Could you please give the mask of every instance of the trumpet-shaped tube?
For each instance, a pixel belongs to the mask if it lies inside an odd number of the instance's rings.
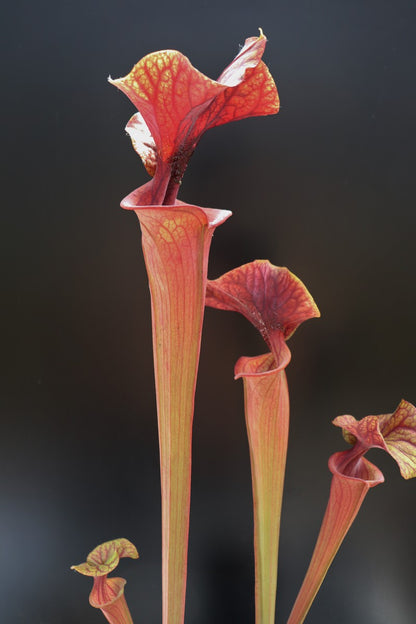
[[[134,624],[124,595],[125,579],[116,577],[108,578],[108,574],[116,568],[121,558],[126,557],[137,559],[139,555],[134,545],[125,538],[120,538],[101,544],[89,553],[86,562],[70,567],[84,575],[93,577],[94,581],[89,600],[91,606],[100,609],[107,620],[111,624]]]
[[[302,624],[338,550],[356,516],[369,489],[383,482],[384,477],[381,471],[363,456],[371,448],[379,448],[384,450],[394,458],[404,479],[416,477],[416,407],[403,399],[393,413],[375,416],[371,415],[357,421],[353,416],[347,415],[337,417],[332,423],[343,429],[343,437],[353,446],[348,450],[333,454],[328,461],[329,468],[333,475],[328,503],[311,561],[302,585],[292,610],[287,624]]]
[[[264,260],[256,260],[231,271],[214,281],[209,281],[207,289],[207,305],[221,309],[240,312],[258,329],[272,352],[265,355],[252,358],[240,358],[235,367],[236,378],[243,376],[247,433],[249,442],[252,477],[254,526],[255,583],[256,624],[273,624],[275,617],[278,551],[281,509],[289,427],[289,399],[285,369],[292,357],[286,341],[303,321],[319,316],[319,311],[307,289],[299,279],[284,267],[277,267]]]
[[[288,620],[287,624],[301,624],[304,620],[333,560],[354,520],[369,489],[384,481],[383,475],[378,468],[365,459],[361,459],[363,471],[367,472],[368,479],[349,477],[344,475],[337,470],[337,461],[342,453],[337,453],[329,459],[329,466],[333,475],[328,503],[312,558],[304,580]]]
[[[285,370],[277,368],[272,353],[252,358],[239,358],[235,369],[236,377],[242,377],[244,384],[245,418],[249,443],[252,480],[254,519],[255,589],[256,623],[261,624],[273,624],[275,617],[275,609],[280,522],[289,427],[289,396]]]
[[[182,178],[190,158],[202,134],[210,128],[247,117],[278,113],[279,99],[274,81],[262,59],[267,39],[260,30],[260,36],[248,38],[237,56],[215,82],[197,70],[183,54],[173,50],[164,50],[147,55],[136,64],[126,77],[109,81],[127,95],[139,111],[128,122],[126,129],[152,180],[123,200],[122,207],[135,210],[141,225],[143,246],[152,299],[153,340],[159,431],[162,501],[162,546],[163,624],[182,624],[184,618],[191,465],[191,439],[195,385],[199,355],[205,295],[208,253],[213,230],[231,214],[182,204],[176,200]]]
[[[114,577],[109,578],[105,577],[96,577],[94,580],[94,585],[90,595],[89,601],[92,606],[100,609],[107,620],[111,624],[134,624],[124,595],[124,587],[126,583],[125,579]]]
[[[232,214],[228,211],[207,209],[180,203],[174,206],[137,206],[135,202],[136,194],[134,192],[121,203],[124,208],[133,208],[138,216],[142,232],[142,242],[151,293],[153,344],[160,452],[162,514],[162,555],[163,623],[180,624],[184,621],[190,501],[192,427],[194,408],[194,399],[202,330],[209,248],[214,230]]]

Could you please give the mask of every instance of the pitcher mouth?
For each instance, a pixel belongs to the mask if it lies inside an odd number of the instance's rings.
[[[366,474],[354,476],[342,473],[344,472],[338,467],[344,463],[339,461],[345,456],[344,454],[350,451],[341,451],[334,454],[329,458],[328,465],[329,469],[333,475],[341,478],[347,480],[364,483],[370,488],[384,482],[384,476],[380,469],[364,457],[361,457],[360,460],[363,464]]]
[[[184,211],[193,213],[200,216],[207,221],[208,226],[213,227],[217,227],[226,221],[233,213],[228,210],[218,209],[203,207],[176,200],[174,205],[161,205],[141,203],[143,199],[143,185],[130,193],[122,200],[120,205],[122,209],[138,212],[157,210],[163,210],[167,212]]]

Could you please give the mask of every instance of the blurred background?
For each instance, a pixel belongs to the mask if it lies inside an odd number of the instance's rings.
[[[415,3],[411,0],[273,0],[260,2],[205,0],[147,3],[136,0],[16,1],[3,3],[2,138],[2,359],[0,429],[0,620],[6,624],[100,624],[104,617],[87,604],[91,581],[68,570],[99,543],[122,535],[135,543],[141,555],[139,562],[124,560],[117,571],[128,580],[126,594],[135,622],[161,622],[159,469],[150,326],[149,295],[136,216],[119,208],[120,199],[149,179],[123,128],[135,110],[126,97],[107,83],[107,76],[123,77],[144,54],[163,48],[179,49],[203,72],[215,79],[238,52],[239,46],[261,26],[269,40],[264,58],[277,83],[282,105],[278,116],[245,120],[212,130],[203,137],[185,175],[180,198],[191,203],[234,211],[233,217],[214,234],[209,273],[210,278],[258,257],[289,268],[305,282],[321,310],[322,318],[305,323],[290,341],[293,359],[288,369],[292,410],[279,570],[277,620],[285,622],[306,569],[326,504],[330,481],[326,459],[346,446],[331,420],[339,414],[365,415],[392,412],[402,397],[416,403],[415,163]],[[242,382],[233,381],[233,365],[239,356],[261,354],[266,348],[246,319],[209,309],[206,314],[195,412],[193,480],[186,623],[195,624],[254,622],[251,482],[243,412]],[[403,482],[392,459],[376,451],[369,456],[385,473],[386,483],[370,492],[306,620],[310,624],[412,624],[416,617],[416,482]]]

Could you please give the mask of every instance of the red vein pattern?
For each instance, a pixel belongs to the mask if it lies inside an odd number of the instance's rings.
[[[289,428],[289,397],[285,370],[276,368],[275,359],[271,353],[256,357],[239,359],[235,368],[236,377],[242,377],[244,384],[245,415],[250,454],[254,517],[255,592],[256,624],[274,624],[277,581],[277,567],[279,544],[280,522]]]
[[[247,318],[260,332],[272,352],[261,356],[239,358],[235,368],[235,378],[243,378],[245,414],[251,465],[254,521],[255,592],[256,624],[274,624],[277,580],[277,569],[281,510],[289,428],[289,398],[285,368],[289,363],[291,355],[285,341],[305,319],[319,316],[319,311],[311,296],[302,282],[286,268],[273,266],[268,260],[257,260],[234,269],[215,280],[207,282],[206,305],[220,309],[238,312]]]
[[[148,188],[150,204],[174,204],[175,194],[168,196],[169,202],[164,200],[170,178],[177,191],[188,162],[201,136],[207,129],[244,118],[278,113],[279,99],[275,84],[266,66],[261,60],[267,40],[261,32],[260,36],[247,39],[242,50],[216,81],[209,78],[194,68],[187,57],[175,50],[164,50],[147,55],[136,64],[126,77],[109,81],[126,94],[139,111],[130,120],[126,129],[132,140],[133,146],[142,159],[149,174],[156,177]]]
[[[358,512],[369,489],[383,482],[384,477],[381,471],[363,456],[370,448],[380,448],[386,451],[397,461],[403,477],[407,479],[416,476],[416,408],[403,399],[393,414],[374,416],[368,416],[358,421],[353,416],[347,415],[337,417],[332,423],[343,428],[344,438],[353,446],[348,450],[336,453],[330,457],[328,465],[333,476],[327,508],[309,567],[291,613],[287,624],[302,624],[333,560]]]
[[[229,211],[206,209],[181,203],[174,207],[161,206],[137,207],[135,191],[122,202],[134,206],[142,231],[142,243],[151,293],[153,342],[159,435],[162,503],[162,558],[163,624],[180,624],[184,621],[191,479],[191,454],[195,388],[200,349],[209,248],[214,230],[231,215]]]
[[[294,332],[299,325],[307,319],[320,316],[319,311],[310,294],[302,282],[286,268],[274,266],[267,260],[256,260],[228,272],[216,280],[208,280],[206,305],[220,309],[238,312],[244,316],[258,329],[269,348],[273,351],[276,359],[276,365],[280,367],[287,364],[290,358],[290,353],[284,343]]]
[[[127,557],[135,559],[139,556],[134,545],[125,538],[121,538],[103,543],[90,552],[85,563],[70,567],[82,574],[94,577],[93,587],[89,599],[91,606],[100,609],[110,624],[134,624],[124,595],[125,579],[116,577],[107,578],[107,574],[117,568],[120,558]]]
[[[261,58],[267,43],[262,31],[259,36],[247,39],[242,50],[215,82],[194,68],[186,57],[177,51],[165,50],[147,55],[123,78],[109,81],[129,97],[138,110],[127,125],[127,131],[148,172],[154,178],[122,200],[122,207],[137,212],[142,232],[142,242],[151,293],[153,341],[159,432],[162,502],[162,550],[163,624],[183,624],[184,618],[189,518],[192,426],[196,377],[198,365],[205,300],[208,254],[214,228],[230,216],[230,212],[205,209],[178,202],[177,196],[183,173],[201,135],[209,128],[254,115],[266,115],[279,112],[279,101],[276,86]]]

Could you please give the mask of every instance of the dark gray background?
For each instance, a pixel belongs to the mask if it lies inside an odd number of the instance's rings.
[[[118,208],[121,198],[148,178],[123,129],[134,110],[128,99],[106,82],[107,76],[122,77],[145,53],[166,47],[182,50],[200,70],[215,79],[238,51],[238,46],[261,25],[269,39],[265,57],[278,85],[282,106],[278,116],[247,120],[210,131],[202,140],[185,175],[181,200],[234,211],[234,216],[216,232],[212,247],[210,278],[257,257],[288,267],[306,283],[321,309],[323,319],[307,322],[290,341],[293,359],[288,369],[292,405],[290,441],[281,538],[278,619],[285,621],[305,571],[325,507],[330,480],[326,464],[330,454],[345,447],[339,431],[330,424],[335,415],[352,412],[356,417],[393,411],[402,396],[416,403],[415,259],[415,6],[412,0],[293,0],[260,2],[183,0],[153,4],[130,0],[16,1],[3,4],[2,135],[2,356],[0,452],[0,612],[4,624],[98,624],[104,618],[87,604],[90,581],[68,570],[98,543],[122,535],[134,541],[141,554],[139,562],[123,562],[118,572],[129,580],[126,593],[135,622],[160,622],[160,518],[158,454],[150,330],[149,296],[136,217]],[[193,484],[186,622],[192,624],[254,622],[251,490],[241,382],[233,382],[233,366],[238,356],[260,354],[265,348],[253,328],[236,315],[207,310],[195,415]],[[392,460],[375,451],[370,457],[384,470],[387,483],[371,491],[322,588],[306,622],[310,624],[410,624],[415,621],[416,483],[402,481]]]

